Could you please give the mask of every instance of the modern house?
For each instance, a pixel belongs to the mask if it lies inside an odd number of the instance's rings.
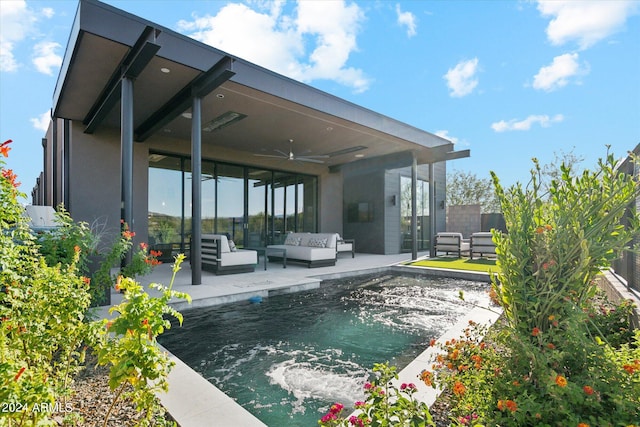
[[[454,151],[450,141],[364,108],[258,66],[96,0],[80,0],[54,95],[51,126],[43,141],[44,169],[33,191],[33,204],[56,206],[62,202],[75,220],[91,222],[100,219],[116,230],[123,218],[141,241],[190,251],[192,260],[199,260],[199,245],[189,245],[204,233],[229,233],[239,246],[260,246],[280,242],[289,231],[334,232],[356,240],[358,252],[389,254],[432,249],[431,235],[445,228],[445,194],[446,160],[470,156],[468,151]],[[193,267],[193,283],[199,284],[200,268]]]

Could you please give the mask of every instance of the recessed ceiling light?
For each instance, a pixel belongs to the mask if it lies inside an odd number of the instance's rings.
[[[355,154],[354,157],[359,158],[361,158],[365,156],[364,154]]]
[[[181,116],[187,119],[192,119],[192,113],[188,112],[185,112],[181,114]]]
[[[219,94],[216,94],[216,97],[220,99],[222,99],[226,96],[225,95],[221,93],[217,93]]]
[[[170,73],[170,69],[165,67],[163,67],[159,70],[161,70],[161,72],[166,73],[164,74]]]

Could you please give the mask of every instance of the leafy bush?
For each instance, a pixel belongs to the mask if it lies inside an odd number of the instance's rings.
[[[446,343],[433,369],[422,374],[426,383],[445,386],[450,391],[452,424],[457,425],[546,426],[605,426],[634,425],[640,416],[640,331],[633,336],[629,328],[630,302],[624,302],[615,308],[603,307],[594,298],[597,288],[594,280],[601,268],[608,266],[640,231],[638,214],[630,214],[626,208],[640,195],[640,188],[631,176],[616,172],[613,156],[608,155],[606,160],[600,161],[596,172],[585,171],[579,176],[572,176],[570,167],[562,164],[560,179],[552,181],[548,195],[541,194],[539,185],[540,169],[536,164],[529,187],[515,186],[505,191],[493,174],[509,234],[494,233],[499,270],[493,283],[493,291],[503,310],[504,327],[497,334],[494,330],[483,343],[479,338],[485,332],[473,324],[461,339]],[[623,215],[629,226],[622,226]]]
[[[98,350],[100,363],[111,364],[111,386],[127,383],[134,385],[129,397],[142,409],[148,410],[142,425],[148,424],[151,417],[158,412],[158,404],[153,398],[153,391],[167,388],[166,377],[171,366],[166,355],[161,353],[156,344],[156,337],[170,325],[163,315],[181,316],[166,304],[173,297],[189,299],[188,295],[176,292],[160,285],[153,285],[163,293],[160,298],[152,298],[130,277],[120,282],[125,292],[125,301],[115,308],[121,315],[114,320],[114,336],[107,334],[104,321],[88,322],[87,315],[91,300],[90,285],[92,280],[85,275],[85,251],[91,251],[95,242],[87,226],[73,222],[65,211],[58,216],[64,225],[38,242],[29,229],[18,200],[21,196],[15,174],[5,167],[4,157],[8,156],[10,140],[0,145],[0,327],[0,425],[23,426],[53,425],[52,414],[57,411],[67,414],[65,424],[78,422],[78,414],[70,412],[74,377],[84,367],[86,351],[93,347]],[[121,270],[132,277],[151,268],[158,260],[142,245],[130,268]],[[125,226],[115,252],[119,256],[121,248],[130,248],[132,235]],[[178,258],[174,267],[174,276],[183,258]],[[112,265],[103,268],[110,275]]]

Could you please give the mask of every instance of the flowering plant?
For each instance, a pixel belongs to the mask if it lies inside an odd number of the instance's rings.
[[[586,171],[574,178],[568,165],[561,166],[561,178],[551,183],[549,199],[539,193],[539,167],[532,171],[531,187],[524,189],[520,185],[504,190],[494,174],[494,181],[508,230],[506,234],[494,233],[499,271],[492,288],[505,313],[499,332],[493,330],[481,341],[482,332],[473,324],[460,339],[445,343],[431,370],[423,372],[422,378],[425,383],[447,387],[451,404],[451,417],[453,425],[547,426],[551,425],[588,426],[633,425],[640,417],[640,333],[632,338],[628,331],[629,304],[625,302],[618,307],[594,310],[594,298],[597,293],[595,278],[639,232],[640,216],[626,212],[628,205],[640,195],[640,186],[628,175],[616,172],[614,158],[609,155],[596,172]],[[622,226],[623,214],[628,226]]]
[[[354,426],[358,427],[371,426],[434,426],[429,410],[426,404],[415,399],[414,395],[417,391],[417,386],[412,383],[402,383],[399,388],[392,381],[398,379],[397,368],[387,364],[374,364],[373,371],[377,379],[366,383],[364,387],[366,400],[355,402],[356,412],[347,419],[342,416],[344,406],[339,403],[332,405],[328,413],[321,418],[318,423],[321,427],[340,426]]]

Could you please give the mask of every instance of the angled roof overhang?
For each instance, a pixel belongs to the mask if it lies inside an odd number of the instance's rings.
[[[101,128],[120,128],[119,76],[133,74],[134,81],[133,108],[135,137],[137,141],[152,140],[156,132],[189,142],[191,137],[190,103],[184,101],[199,90],[202,95],[202,121],[203,125],[228,112],[240,113],[244,119],[213,132],[202,132],[202,145],[209,144],[236,151],[245,156],[258,153],[274,155],[275,150],[288,151],[288,140],[294,139],[296,152],[317,155],[329,154],[324,164],[329,168],[360,160],[361,155],[368,159],[405,151],[413,152],[420,164],[469,156],[469,151],[455,152],[450,141],[341,99],[238,58],[143,19],[95,0],[81,0],[79,5],[54,95],[52,116],[84,123],[86,133],[99,132]]]

